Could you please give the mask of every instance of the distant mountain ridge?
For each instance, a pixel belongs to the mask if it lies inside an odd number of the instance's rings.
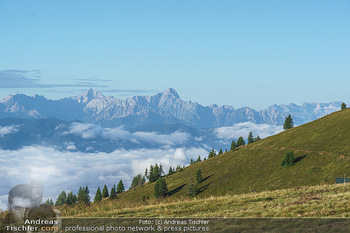
[[[54,118],[67,121],[77,120],[85,122],[94,123],[106,127],[114,127],[122,125],[127,128],[132,128],[145,125],[174,124],[184,124],[198,129],[228,126],[238,123],[245,122],[251,122],[259,124],[268,123],[266,124],[282,125],[286,116],[290,113],[293,117],[294,123],[298,125],[312,121],[340,109],[341,102],[321,103],[305,103],[299,106],[294,104],[284,105],[273,105],[263,110],[257,111],[251,108],[246,107],[235,109],[231,106],[218,106],[214,104],[209,106],[203,106],[196,102],[182,100],[175,89],[171,88],[162,93],[159,93],[153,96],[136,96],[122,100],[111,96],[104,96],[101,92],[91,89],[81,95],[55,100],[50,100],[40,95],[28,96],[23,94],[9,95],[0,101],[0,117],[37,118],[35,119],[50,118]]]

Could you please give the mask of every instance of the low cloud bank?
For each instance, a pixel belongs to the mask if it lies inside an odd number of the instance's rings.
[[[209,152],[201,148],[190,148],[154,149],[124,150],[117,150],[111,153],[102,153],[62,152],[50,147],[35,146],[31,146],[16,150],[0,150],[0,180],[2,181],[0,187],[0,209],[7,209],[7,195],[10,189],[18,184],[30,184],[31,179],[33,179],[45,182],[44,193],[45,201],[47,197],[55,199],[62,190],[77,192],[80,186],[89,186],[91,197],[95,194],[98,185],[101,187],[105,184],[110,188],[113,184],[117,184],[119,180],[123,180],[125,186],[129,188],[132,178],[137,174],[144,173],[145,168],[155,163],[162,164],[166,173],[170,166],[183,165],[188,164],[190,157],[206,156]]]
[[[9,126],[1,127],[0,125],[0,137],[4,137],[5,135],[14,133],[18,132],[18,126],[15,126],[11,125],[13,126]]]
[[[123,127],[109,128],[103,128],[99,126],[94,124],[82,123],[75,122],[70,125],[70,129],[64,132],[63,135],[72,134],[77,135],[85,139],[90,139],[100,137],[111,140],[128,140],[134,143],[146,142],[161,145],[167,145],[171,146],[183,144],[189,140],[190,135],[184,132],[177,131],[170,134],[161,134],[154,132],[137,132],[131,133],[123,129]]]
[[[282,126],[278,126],[266,124],[257,124],[250,122],[245,122],[243,123],[235,124],[235,125],[227,127],[221,127],[214,130],[214,134],[215,133],[217,138],[228,140],[236,139],[240,137],[241,135],[245,140],[248,136],[249,132],[253,132],[253,136],[260,136],[260,138],[264,138],[278,133],[283,131],[283,127]]]

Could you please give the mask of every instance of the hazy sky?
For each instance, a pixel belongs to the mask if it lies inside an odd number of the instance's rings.
[[[176,0],[121,1],[113,0],[109,1],[67,0],[56,1],[38,0],[32,1],[0,0],[0,99],[9,94],[23,93],[31,95],[37,93],[52,99],[79,94],[92,87],[106,95],[111,95],[122,98],[135,95],[152,95],[171,87],[175,88],[183,99],[195,101],[207,106],[212,103],[232,105],[236,108],[246,106],[261,109],[269,105],[293,102],[299,104],[306,101],[325,102],[340,100],[350,103],[350,1],[345,0],[329,1],[264,1]]]

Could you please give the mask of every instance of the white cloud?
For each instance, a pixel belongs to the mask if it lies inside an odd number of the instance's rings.
[[[199,148],[177,148],[159,149],[117,150],[111,153],[107,153],[101,152],[97,153],[69,152],[62,152],[50,147],[34,146],[30,146],[15,150],[0,150],[0,208],[7,208],[7,195],[10,189],[18,184],[30,184],[31,179],[36,179],[45,183],[44,192],[44,201],[49,197],[56,197],[63,190],[77,192],[80,186],[89,186],[90,194],[94,195],[98,186],[102,187],[105,183],[109,187],[123,180],[125,186],[129,187],[132,177],[139,173],[144,173],[145,168],[156,163],[163,165],[164,171],[168,171],[169,166],[183,165],[188,164],[190,157],[205,156],[209,153],[205,149]]]
[[[0,137],[4,137],[5,135],[14,133],[18,132],[18,127],[20,126],[15,126],[11,125],[13,126],[9,126],[1,127],[0,125]]]
[[[134,143],[138,143],[141,141],[155,144],[160,145],[171,145],[169,146],[177,145],[181,145],[190,139],[190,135],[184,132],[177,131],[170,134],[159,134],[155,132],[137,132],[131,133],[125,130],[121,127],[111,128],[103,128],[99,126],[94,124],[80,123],[75,122],[70,125],[70,130],[63,133],[64,134],[73,134],[78,135],[85,139],[89,139],[99,137],[101,137],[112,140],[128,140]]]
[[[241,136],[246,139],[248,136],[249,132],[253,132],[253,136],[260,136],[260,138],[264,138],[278,133],[284,130],[282,126],[278,126],[266,124],[257,124],[250,122],[245,122],[243,123],[235,124],[235,125],[228,127],[223,127],[215,129],[214,132],[218,138],[227,140],[230,139],[230,140],[239,138]]]

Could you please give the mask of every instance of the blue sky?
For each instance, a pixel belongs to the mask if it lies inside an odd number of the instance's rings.
[[[350,103],[349,89],[350,81],[350,1],[344,1],[208,1],[204,0],[178,1],[89,1],[85,0],[65,1],[34,1],[0,0],[0,99],[11,93],[40,94],[52,99],[79,94],[92,87],[104,94],[124,98],[135,95],[152,95],[171,87],[175,88],[183,99],[196,101],[204,105],[213,103],[231,105],[236,108],[246,106],[261,109],[272,104],[312,102],[327,102],[341,100]]]

